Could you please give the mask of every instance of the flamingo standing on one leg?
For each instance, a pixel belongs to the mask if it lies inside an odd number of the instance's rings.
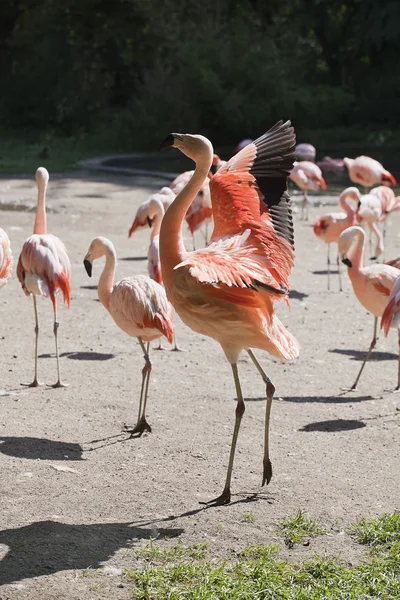
[[[350,187],[344,190],[340,195],[339,200],[339,204],[344,212],[332,212],[321,216],[314,226],[314,232],[316,236],[326,243],[328,247],[327,256],[328,286],[328,291],[330,288],[330,244],[336,242],[343,231],[354,224],[355,218],[356,210],[352,208],[348,202],[348,198],[358,202],[359,196],[358,188]],[[339,255],[337,255],[337,263],[340,291],[342,291],[342,284],[341,279]]]
[[[394,282],[400,273],[399,269],[385,264],[379,264],[363,267],[363,255],[365,243],[365,232],[361,227],[353,226],[344,231],[340,236],[338,242],[339,251],[342,262],[347,265],[349,277],[356,297],[365,309],[374,315],[374,331],[373,338],[360,370],[353,385],[350,390],[355,390],[365,365],[369,358],[377,340],[377,319],[382,316],[387,304],[388,298],[393,286]]]
[[[390,328],[397,328],[398,332],[398,344],[399,348],[398,365],[398,378],[397,385],[394,391],[400,391],[400,275],[399,275],[392,286],[387,305],[382,315],[381,323],[381,327],[384,331],[385,336],[388,335]]]
[[[149,342],[164,335],[171,344],[173,333],[172,309],[166,297],[164,288],[156,282],[146,276],[140,275],[122,279],[114,285],[114,278],[116,262],[116,253],[113,244],[104,237],[98,237],[92,240],[83,263],[87,273],[91,278],[93,261],[105,255],[106,259],[104,268],[98,284],[98,295],[100,301],[111,315],[118,327],[129,335],[137,338],[144,355],[145,365],[142,371],[142,381],[137,424],[132,428],[125,427],[132,436],[136,434],[140,436],[146,431],[151,432],[151,428],[146,419],[146,408],[150,375],[152,367],[149,356]]]
[[[322,175],[321,169],[314,163],[309,161],[301,161],[299,162],[295,161],[292,171],[290,173],[289,177],[304,193],[301,218],[307,220],[308,218],[308,191],[318,191],[321,187],[322,191],[326,189],[326,183]]]
[[[25,241],[19,257],[17,268],[17,276],[27,297],[32,295],[35,315],[35,332],[36,336],[35,349],[35,375],[30,387],[35,387],[39,385],[37,364],[38,358],[38,344],[39,328],[36,295],[50,297],[53,305],[54,317],[54,324],[53,329],[55,340],[58,378],[53,387],[63,387],[67,385],[62,383],[60,373],[58,341],[58,333],[59,323],[57,319],[57,292],[62,292],[64,303],[70,306],[70,278],[71,266],[67,251],[63,243],[58,237],[47,233],[45,201],[46,191],[49,178],[48,170],[40,166],[35,173],[38,190],[38,199],[34,229],[34,234]]]
[[[377,184],[390,185],[396,185],[396,180],[390,172],[384,169],[384,167],[379,162],[372,158],[367,156],[359,156],[358,158],[352,159],[345,157],[343,160],[348,170],[350,180],[354,183],[364,186],[364,188],[368,189]]]
[[[12,270],[12,258],[11,247],[9,238],[7,234],[4,230],[0,228],[0,288],[3,287],[11,276]]]
[[[299,346],[297,341],[286,329],[274,313],[273,301],[280,298],[287,299],[288,276],[294,261],[292,216],[287,186],[287,177],[293,164],[295,137],[291,124],[279,122],[269,131],[229,160],[211,179],[210,184],[214,217],[214,229],[210,244],[202,250],[188,253],[184,248],[181,226],[188,208],[201,187],[210,169],[213,153],[211,142],[201,135],[171,134],[162,143],[161,148],[175,147],[197,163],[194,175],[166,212],[161,226],[160,243],[162,272],[168,298],[182,319],[190,328],[219,342],[232,368],[238,398],[235,424],[224,491],[212,502],[223,505],[230,501],[230,484],[237,438],[241,421],[245,408],[237,367],[238,356],[245,348],[266,384],[267,397],[264,440],[263,484],[271,480],[272,470],[269,454],[269,422],[272,400],[275,388],[250,349],[260,348],[280,358],[289,360],[298,356]]]

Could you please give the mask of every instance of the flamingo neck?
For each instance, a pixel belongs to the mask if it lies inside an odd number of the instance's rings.
[[[164,208],[161,201],[152,199],[150,206],[153,210],[152,224],[152,228],[150,238],[152,240],[158,236],[159,236],[162,222],[164,217]]]
[[[115,272],[116,262],[116,254],[114,248],[107,247],[105,252],[106,260],[103,270],[99,280],[98,289],[98,296],[100,301],[107,310],[110,311],[110,300],[113,289],[113,285]]]
[[[352,264],[352,266],[349,270],[349,274],[356,271],[358,272],[363,266],[363,258],[365,242],[365,234],[363,230],[357,230],[355,236],[355,240],[352,245],[348,253],[348,257]]]
[[[346,194],[342,194],[339,198],[339,204],[341,208],[346,214],[348,218],[353,218],[355,214],[356,211],[354,210],[352,206],[350,206],[349,201],[350,196]],[[358,201],[359,200],[355,197],[351,198],[356,201]]]
[[[182,229],[182,224],[187,211],[203,185],[212,164],[213,155],[212,150],[204,154],[196,163],[196,168],[192,177],[187,184],[178,195],[167,210],[162,221],[160,233],[160,252],[162,271],[166,274],[182,261],[186,253],[183,240]]]
[[[45,205],[46,185],[43,181],[38,184],[38,197],[34,227],[34,234],[47,234],[47,229],[46,212]]]

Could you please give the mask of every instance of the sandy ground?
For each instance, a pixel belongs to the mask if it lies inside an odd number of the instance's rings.
[[[164,544],[209,542],[213,554],[227,556],[249,544],[280,543],[283,555],[295,559],[325,551],[351,561],[359,560],[362,551],[342,530],[359,516],[400,509],[399,468],[399,396],[391,392],[397,377],[397,335],[381,338],[356,392],[344,394],[340,388],[351,384],[372,336],[372,318],[357,302],[344,272],[344,292],[339,294],[336,278],[329,293],[326,288],[325,246],[314,238],[311,225],[322,208],[312,208],[308,224],[296,219],[296,266],[293,273],[291,311],[278,307],[281,318],[302,344],[301,356],[295,364],[283,364],[258,351],[258,356],[277,387],[271,422],[274,476],[268,488],[260,489],[265,402],[264,385],[246,355],[238,364],[247,405],[240,434],[232,484],[233,500],[230,506],[206,509],[198,503],[222,492],[234,419],[234,386],[229,366],[217,344],[188,330],[179,320],[176,324],[178,339],[185,352],[154,352],[148,416],[154,432],[139,439],[127,439],[121,428],[136,419],[142,359],[138,344],[119,330],[98,300],[95,285],[103,267],[96,262],[92,281],[87,278],[82,262],[92,237],[103,234],[113,240],[119,256],[117,278],[145,272],[149,230],[140,231],[129,241],[126,235],[137,206],[161,182],[141,179],[94,176],[84,173],[50,179],[48,206],[59,210],[48,214],[48,230],[62,238],[69,251],[73,269],[71,310],[61,307],[59,331],[62,375],[70,387],[55,390],[48,386],[33,389],[20,386],[33,379],[34,317],[31,299],[25,297],[15,276],[0,293],[1,325],[0,467],[1,471],[0,599],[129,599],[129,587],[120,570],[138,566],[137,552],[152,536]],[[322,521],[330,535],[313,540],[309,546],[286,550],[275,523],[300,509]],[[51,303],[46,299],[38,300],[41,326],[39,376],[47,385],[56,382]],[[23,240],[33,231],[33,213],[2,211],[0,225],[10,233],[16,263]],[[36,200],[34,178],[0,179],[0,196],[22,202]],[[400,254],[399,215],[390,222],[386,257]],[[256,520],[250,524],[243,515],[251,512]]]

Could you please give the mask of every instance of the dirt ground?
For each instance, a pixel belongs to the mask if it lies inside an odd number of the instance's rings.
[[[232,553],[250,544],[279,543],[283,556],[299,559],[323,551],[352,562],[359,560],[363,552],[342,530],[357,517],[400,509],[399,462],[400,397],[392,392],[397,378],[397,334],[381,337],[356,392],[344,394],[340,388],[351,385],[371,339],[373,320],[355,299],[344,268],[344,292],[340,294],[334,277],[331,292],[326,291],[326,246],[314,238],[311,225],[319,214],[332,209],[311,208],[309,222],[296,221],[296,264],[291,280],[293,288],[290,312],[278,306],[280,317],[302,344],[301,358],[293,364],[283,364],[260,352],[256,353],[277,387],[271,422],[271,450],[274,472],[270,486],[261,488],[265,385],[245,354],[238,365],[247,407],[242,423],[232,482],[233,501],[228,507],[206,508],[198,503],[222,492],[234,419],[234,386],[230,368],[217,343],[192,332],[176,319],[177,339],[186,352],[154,351],[148,417],[154,432],[139,439],[127,439],[121,428],[136,421],[142,361],[138,343],[119,330],[97,299],[96,285],[103,265],[95,262],[92,281],[87,276],[82,263],[92,237],[103,234],[114,242],[119,257],[116,278],[147,272],[146,259],[149,229],[138,232],[130,241],[126,235],[138,204],[161,185],[161,181],[80,173],[51,178],[48,193],[48,229],[66,242],[73,268],[71,309],[59,308],[61,372],[70,387],[63,389],[21,387],[33,378],[34,322],[32,300],[24,295],[15,275],[1,293],[0,465],[1,473],[0,599],[126,600],[131,596],[121,570],[138,566],[137,551],[153,537],[163,544],[208,542],[214,555],[232,557]],[[275,523],[300,509],[322,521],[330,535],[312,540],[310,546],[286,550]],[[40,337],[39,377],[47,385],[56,381],[51,303],[39,298]],[[33,212],[0,211],[0,224],[11,236],[15,267],[23,241],[33,231]],[[34,176],[0,180],[0,198],[20,202],[36,201]],[[400,254],[400,216],[394,216],[388,230],[386,258]],[[254,523],[243,516],[252,512]]]

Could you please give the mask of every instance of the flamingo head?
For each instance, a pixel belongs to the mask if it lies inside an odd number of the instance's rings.
[[[90,245],[87,253],[84,260],[84,266],[87,273],[90,278],[92,275],[92,267],[94,260],[102,257],[102,256],[110,254],[116,256],[115,249],[111,241],[104,237],[100,236],[93,239]]]
[[[343,231],[338,240],[338,252],[342,263],[349,267],[352,267],[351,254],[351,249],[354,241],[356,237],[361,237],[365,240],[365,235],[364,231],[361,227],[357,226],[352,226]]]
[[[210,167],[213,160],[213,148],[211,143],[208,139],[201,135],[184,134],[176,133],[172,133],[166,137],[160,145],[160,149],[163,150],[173,147],[179,149],[184,154],[196,162],[202,159],[209,161]]]

